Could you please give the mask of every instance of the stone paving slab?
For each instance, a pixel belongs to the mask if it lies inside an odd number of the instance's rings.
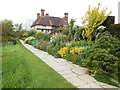
[[[84,75],[86,73],[87,69],[85,68],[80,67],[76,67],[70,70],[72,71],[78,75]]]
[[[92,83],[97,81],[91,76],[87,74],[85,74],[81,76],[77,76],[82,80],[83,80],[87,83]]]
[[[61,76],[63,76],[63,77],[67,79],[76,77],[77,75],[74,73],[69,73]]]
[[[95,83],[89,83],[88,86],[90,86],[92,88],[103,88]]]
[[[79,87],[77,86],[82,86],[87,84],[87,83],[77,77],[74,77],[66,79],[73,84],[73,85]]]
[[[72,71],[68,70],[64,70],[57,73],[60,73],[58,74],[64,75],[72,73]]]
[[[52,68],[59,74],[63,76],[64,78],[75,86],[76,86],[82,90],[82,89],[85,90],[85,88],[88,88],[92,90],[92,89],[95,90],[92,88],[97,88],[99,90],[98,88],[100,88],[100,90],[104,89],[107,90],[109,89],[107,88],[113,88],[114,90],[118,90],[118,88],[107,84],[105,84],[101,82],[96,81],[93,77],[87,74],[86,73],[87,69],[74,64],[72,62],[65,60],[61,58],[56,58],[46,52],[43,51],[35,48],[33,46],[26,44],[21,40],[20,41],[23,45],[25,47],[38,57],[42,59],[43,63],[44,62]]]

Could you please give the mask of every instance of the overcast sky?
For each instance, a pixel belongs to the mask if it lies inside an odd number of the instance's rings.
[[[14,21],[15,22],[19,22],[26,23],[25,20],[28,19],[35,20],[36,18],[36,13],[40,12],[40,9],[45,9],[45,13],[49,13],[50,17],[51,16],[63,17],[65,12],[69,13],[69,21],[72,18],[76,19],[76,23],[77,25],[81,25],[81,17],[85,15],[86,9],[87,11],[89,4],[92,7],[98,6],[97,5],[100,1],[102,9],[103,7],[107,7],[108,8],[108,12],[111,11],[112,11],[112,14],[110,14],[115,16],[115,22],[118,23],[118,1],[120,1],[120,0],[0,0],[0,20],[9,19]]]

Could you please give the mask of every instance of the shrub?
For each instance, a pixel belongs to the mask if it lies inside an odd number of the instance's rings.
[[[101,37],[95,41],[94,45],[93,45],[83,52],[82,56],[84,60],[83,63],[83,65],[89,68],[90,73],[94,73],[95,75],[95,73],[108,75],[108,76],[113,77],[118,80],[119,72],[118,67],[120,67],[119,63],[118,65],[120,58],[120,41],[118,39],[114,38],[111,36],[103,36]]]
[[[108,26],[112,24],[114,24],[115,20],[115,16],[108,16],[106,20],[105,20],[103,24],[104,26]]]
[[[111,25],[107,27],[109,32],[113,35],[112,36],[120,39],[120,24],[111,24]]]
[[[39,32],[37,32],[36,35],[36,39],[39,39],[45,41],[49,41],[50,39],[50,34]]]
[[[64,35],[61,33],[56,33],[52,34],[52,35],[50,39],[50,42],[52,42],[56,40],[59,36]]]
[[[45,51],[46,48],[48,44],[45,40],[44,42],[40,43],[39,48],[40,49]]]
[[[58,37],[54,39],[53,43],[56,45],[57,44],[62,45],[66,43],[69,37],[66,35],[62,35],[58,36]]]
[[[110,36],[111,37],[112,36],[109,31],[105,31],[101,33],[99,33],[96,35],[96,39],[98,39],[103,36]]]
[[[29,41],[34,40],[35,40],[35,37],[29,37],[25,39],[25,43],[29,43]]]
[[[34,47],[37,48],[39,48],[40,40],[32,40],[28,43],[30,44]]]
[[[21,39],[24,40],[29,36],[28,33],[23,33]]]
[[[34,36],[38,39],[41,39],[44,33],[42,32],[36,32],[36,36]]]
[[[55,56],[57,52],[57,48],[53,47],[55,46],[49,45],[46,47],[46,51],[50,54],[54,56]]]
[[[118,59],[119,58],[111,54],[105,49],[95,48],[91,48],[93,49],[89,49],[84,52],[83,55],[85,55],[86,59],[86,61],[84,62],[91,72],[92,69],[93,72],[92,73],[96,72],[97,73],[102,74],[106,74],[110,76],[112,76],[118,68],[116,67],[117,65]]]
[[[84,29],[85,28],[81,27],[75,31],[74,38],[75,41],[78,41],[83,39],[82,34],[82,33]]]
[[[91,41],[82,40],[78,41],[72,41],[71,43],[71,47],[80,47],[80,46],[85,48],[90,46],[94,43]]]
[[[59,28],[55,30],[51,33],[53,34],[58,33],[62,33],[66,35],[68,35],[69,31],[69,28]]]
[[[35,30],[30,30],[28,33],[29,36],[35,36],[36,32]]]
[[[95,48],[107,49],[105,50],[109,51],[109,53],[114,55],[118,57],[119,55],[117,54],[120,54],[120,41],[118,39],[114,38],[111,36],[103,36],[101,37],[97,40],[95,42]]]

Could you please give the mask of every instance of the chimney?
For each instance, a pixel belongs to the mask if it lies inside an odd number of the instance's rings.
[[[68,18],[68,13],[64,13],[64,17],[67,18]]]
[[[44,9],[41,9],[41,16],[44,16]]]
[[[68,27],[68,13],[64,13],[64,27]]]
[[[46,16],[49,16],[48,12],[47,14],[46,12]]]
[[[37,13],[37,20],[40,16],[40,13]]]

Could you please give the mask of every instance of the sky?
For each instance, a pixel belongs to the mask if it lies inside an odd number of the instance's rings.
[[[107,10],[108,12],[112,11],[112,13],[111,15],[115,16],[115,23],[118,23],[118,3],[120,0],[0,0],[0,20],[9,19],[16,23],[22,23],[24,24],[29,23],[29,24],[33,22],[36,18],[37,17],[37,13],[40,13],[40,10],[43,9],[45,10],[45,13],[49,13],[50,16],[63,17],[64,17],[64,13],[69,13],[68,18],[69,16],[69,22],[71,18],[76,19],[76,24],[78,25],[82,25],[81,22],[81,17],[83,17],[85,15],[86,11],[87,10],[89,5],[93,8],[97,6],[99,2],[100,4],[101,2],[101,9],[106,7],[109,9]]]

